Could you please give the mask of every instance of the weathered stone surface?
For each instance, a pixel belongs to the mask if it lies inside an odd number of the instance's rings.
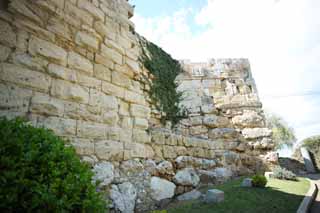
[[[148,120],[147,119],[139,118],[135,118],[134,120],[134,124],[135,128],[143,129],[147,129],[149,126]]]
[[[124,146],[122,142],[110,141],[97,141],[99,142],[95,142],[95,153],[98,158],[102,160],[119,161],[123,160],[124,150]]]
[[[31,100],[31,112],[40,114],[49,115],[53,115],[58,116],[64,113],[64,103],[47,95],[38,93],[39,94],[34,95]]]
[[[132,116],[143,118],[149,118],[150,116],[150,112],[151,112],[150,108],[140,105],[135,104],[131,104],[130,107],[130,112]]]
[[[205,115],[203,121],[204,125],[205,125],[211,128],[215,128],[228,127],[229,123],[229,120],[227,118],[219,116],[213,115]]]
[[[235,129],[229,128],[219,128],[215,129],[211,129],[209,132],[209,138],[214,139],[222,139],[220,138],[227,139],[232,139],[237,138],[238,134],[238,133]]]
[[[129,182],[127,182],[117,185],[112,185],[112,187],[110,191],[110,197],[113,202],[114,206],[115,209],[121,212],[126,213],[133,213],[134,211],[135,205],[135,201],[137,196],[137,192],[135,187],[134,186],[134,185]]]
[[[66,65],[67,59],[67,53],[65,50],[58,46],[54,44],[40,39],[32,36],[29,42],[29,52],[33,55],[40,55],[52,60],[62,65]]]
[[[94,153],[94,144],[90,139],[86,139],[74,138],[71,143],[75,149],[77,154],[82,155],[93,155]]]
[[[140,94],[126,90],[124,96],[125,100],[128,102],[138,104],[145,105],[145,97]]]
[[[207,191],[205,198],[205,202],[208,203],[219,203],[224,201],[224,192],[220,190],[215,189],[211,189]]]
[[[96,19],[103,21],[104,21],[104,16],[105,16],[103,12],[93,4],[90,2],[86,0],[79,0],[78,3],[79,8],[80,8],[89,13]]]
[[[222,181],[224,181],[229,180],[232,176],[232,171],[230,169],[221,167],[222,168],[217,168],[213,171],[216,173],[216,178]]]
[[[106,138],[106,126],[98,123],[86,122],[81,122],[81,121],[77,123],[77,136],[84,138],[90,138],[95,139]]]
[[[94,182],[100,181],[100,187],[108,186],[113,180],[114,178],[114,167],[112,163],[108,162],[103,162],[96,164],[93,169],[94,174],[93,179]]]
[[[279,162],[279,156],[277,152],[270,152],[263,158],[268,162],[274,164],[278,164]]]
[[[175,185],[175,184],[164,179],[162,179],[158,177],[152,177],[150,187],[151,185],[151,195],[154,200],[159,201],[164,200],[162,199],[172,198],[174,195],[176,186]]]
[[[89,49],[94,51],[99,49],[99,40],[95,37],[85,32],[81,32],[81,31],[77,33],[75,39],[76,44],[89,48]]]
[[[159,174],[164,175],[174,175],[174,169],[172,163],[168,161],[164,161],[160,162],[156,167],[156,171],[157,170]]]
[[[6,60],[7,60],[8,57],[11,52],[11,49],[8,47],[4,46],[0,44],[0,62],[2,62]]]
[[[107,82],[103,82],[102,85],[102,91],[107,94],[121,98],[125,97],[124,96],[125,91],[124,88],[117,86]]]
[[[196,190],[192,190],[192,191],[185,193],[177,197],[177,200],[181,201],[185,201],[196,200],[200,198],[202,194],[200,191]]]
[[[17,37],[15,33],[14,33],[12,28],[8,23],[1,20],[0,21],[0,43],[6,44],[7,45],[11,47],[13,47],[15,46],[17,41],[16,40]]]
[[[213,160],[203,159],[190,156],[180,156],[175,160],[176,166],[179,169],[189,167],[191,166],[198,169],[205,169],[205,170],[214,168],[216,166],[216,162]]]
[[[246,139],[254,139],[264,137],[270,137],[272,135],[272,131],[270,129],[266,128],[247,128],[242,130],[242,133]]]
[[[76,133],[76,122],[75,120],[59,118],[57,117],[39,117],[37,125],[39,127],[44,127],[53,130],[57,135],[62,136],[75,135]]]
[[[233,124],[239,127],[250,127],[248,128],[263,127],[264,125],[264,121],[262,117],[256,112],[254,111],[250,111],[246,110],[243,115],[236,116],[232,118],[232,120]]]
[[[77,78],[76,71],[75,71],[71,69],[66,68],[62,66],[54,64],[49,64],[48,69],[48,73],[53,77],[58,78],[72,82],[77,82]]]
[[[193,186],[195,187],[199,184],[200,180],[199,176],[196,173],[194,169],[190,168],[185,168],[187,169],[179,170],[174,177],[174,182],[179,185],[189,186]]]
[[[39,72],[33,71],[30,70],[16,65],[4,63],[0,65],[0,79],[4,81],[32,88],[37,91],[44,92],[48,92],[51,81],[51,79],[49,76]]]
[[[89,101],[89,90],[80,86],[76,84],[73,84],[69,82],[57,79],[52,82],[52,85],[50,93],[52,94],[52,96],[66,100],[74,101],[76,102],[83,103],[87,104]]]
[[[151,146],[145,144],[135,143],[131,143],[129,144],[125,144],[125,154],[124,158],[126,159],[135,158],[153,158],[154,156],[154,152]]]
[[[107,81],[109,81],[110,83],[111,79],[111,70],[107,67],[103,65],[99,64],[95,64],[94,67],[94,76],[99,79]]]
[[[66,1],[65,4],[65,11],[73,18],[81,20],[84,23],[90,26],[93,24],[93,19],[92,15],[91,15],[87,12],[75,6],[72,2]]]
[[[129,77],[121,73],[117,72],[112,72],[112,83],[121,87],[128,88],[131,86],[131,81]]]
[[[102,56],[104,56],[111,59],[113,62],[118,64],[121,65],[123,64],[123,58],[121,54],[114,50],[102,44],[101,47],[101,52]]]
[[[151,138],[149,134],[144,130],[142,130],[134,129],[133,132],[133,140],[134,142],[143,143],[149,143],[151,142]]]
[[[103,119],[104,123],[110,126],[116,126],[119,120],[119,117],[117,112],[111,112],[113,111],[109,112],[103,113]]]
[[[74,52],[69,52],[68,57],[68,63],[69,67],[75,69],[86,72],[87,73],[92,74],[93,72],[93,65],[89,60],[82,56]]]

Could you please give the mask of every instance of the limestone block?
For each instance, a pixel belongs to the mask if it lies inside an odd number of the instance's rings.
[[[121,87],[115,85],[107,82],[102,82],[102,91],[107,94],[121,98],[123,98],[124,97],[125,89]]]
[[[68,40],[72,40],[72,33],[67,23],[56,17],[51,17],[48,21],[47,29],[52,32]]]
[[[89,74],[92,74],[93,72],[93,65],[89,60],[82,56],[74,52],[69,52],[68,57],[68,63],[69,67],[75,69],[85,72]]]
[[[84,10],[89,13],[96,19],[101,20],[99,21],[104,21],[104,13],[99,8],[95,7],[96,6],[87,0],[79,0],[78,3],[78,7]]]
[[[75,43],[81,46],[86,47],[90,50],[95,51],[99,49],[99,40],[95,37],[90,34],[87,33],[83,31],[79,31],[76,35],[75,39]]]
[[[122,142],[110,141],[98,141],[96,142],[95,143],[95,153],[98,158],[102,160],[119,161],[123,160],[124,148],[123,144]]]
[[[243,114],[244,115],[239,115],[232,118],[232,121],[235,126],[240,127],[247,127],[251,128],[260,127],[264,127],[264,121],[262,117],[256,112],[254,111],[250,111],[246,110]]]
[[[140,66],[138,62],[138,60],[133,60],[127,57],[125,57],[125,62],[128,66],[129,67],[136,73],[139,73],[140,71]]]
[[[196,138],[191,137],[187,137],[186,139],[185,137],[184,143],[186,147],[194,147],[207,148],[209,147],[208,142],[207,140]]]
[[[118,37],[118,41],[120,45],[121,46],[125,49],[130,49],[132,45],[132,41],[130,40],[131,39],[126,37],[120,36]]]
[[[12,28],[8,23],[1,20],[0,21],[0,43],[5,44],[3,45],[8,45],[10,47],[15,47],[17,41],[17,37],[15,33],[14,33]]]
[[[4,84],[0,83],[0,109],[5,109],[11,111],[22,112],[28,112],[30,99],[34,93],[30,90],[24,89],[17,86],[15,86],[11,84]]]
[[[8,57],[11,52],[11,49],[8,47],[4,46],[0,44],[0,62],[6,61]]]
[[[78,121],[77,124],[77,135],[78,137],[94,139],[102,139],[106,138],[106,128],[108,128],[104,125],[97,123],[88,122]]]
[[[174,168],[171,162],[167,161],[163,161],[159,163],[156,167],[157,172],[161,175],[174,175]]]
[[[48,73],[53,77],[58,78],[69,81],[73,82],[77,82],[77,78],[76,71],[75,71],[71,69],[66,68],[62,66],[54,64],[49,64],[48,69]]]
[[[108,186],[113,180],[114,178],[115,173],[114,170],[115,170],[113,164],[109,162],[103,162],[96,164],[93,169],[94,176],[93,177],[93,181],[95,182],[99,181],[100,183],[100,187]]]
[[[117,72],[112,72],[112,83],[121,87],[128,88],[131,86],[131,81],[129,77],[121,73]]]
[[[217,179],[222,181],[223,182],[224,182],[231,179],[232,175],[233,175],[232,171],[228,168],[224,168],[220,167],[221,168],[217,168],[213,171],[216,173],[216,177]]]
[[[205,202],[208,203],[219,203],[224,201],[224,192],[220,190],[215,189],[211,189],[207,191],[205,198]]]
[[[112,185],[112,187],[110,191],[110,197],[116,210],[119,212],[130,213],[134,213],[135,206],[135,202],[137,195],[137,191],[133,184],[129,183],[130,182],[126,182],[118,185]]]
[[[115,127],[108,127],[106,130],[106,132],[108,140],[116,141],[120,141],[121,137],[126,134],[125,133],[125,132],[122,133],[123,130],[119,128]]]
[[[201,125],[202,125],[203,119],[202,121],[202,116],[193,116],[189,118],[190,122],[190,125],[194,126]]]
[[[178,141],[181,137],[180,135],[168,134],[170,135],[166,135],[165,140],[165,144],[168,145],[174,146],[178,145]]]
[[[213,115],[205,115],[204,119],[203,120],[204,125],[205,125],[211,128],[215,128],[228,127],[229,125],[229,120],[227,118],[219,116]]]
[[[165,145],[164,147],[163,145],[163,157],[166,159],[173,159],[177,157],[177,153],[174,146],[169,146]]]
[[[192,147],[194,148],[189,148],[188,151],[189,155],[197,157],[204,158],[208,157],[207,150],[200,147]]]
[[[82,155],[93,155],[94,153],[94,143],[93,143],[88,139],[84,139],[76,138],[74,139],[73,139],[71,143],[75,149],[77,153],[77,154]]]
[[[270,137],[272,135],[272,131],[270,129],[266,128],[246,128],[242,130],[242,133],[246,139],[254,139],[264,137]]]
[[[121,135],[120,133],[119,140],[122,142],[127,143],[131,143],[133,141],[132,136],[132,130],[130,129],[122,128],[121,131]]]
[[[60,116],[63,115],[64,111],[64,103],[61,101],[57,99],[55,99],[45,94],[37,93],[32,97],[31,102],[31,104],[30,111],[37,114],[52,115]]]
[[[238,133],[235,129],[229,128],[216,128],[218,129],[213,129],[209,130],[209,138],[214,139],[232,139],[237,138],[238,134]]]
[[[95,64],[94,67],[94,76],[99,79],[102,80],[109,81],[110,83],[111,79],[111,70],[107,67],[103,65],[99,64]]]
[[[108,58],[103,56],[96,53],[95,54],[95,62],[99,64],[102,64],[107,67],[111,70],[115,69],[114,68],[114,62]]]
[[[139,143],[150,143],[151,141],[151,136],[144,130],[134,129],[133,132],[133,141]]]
[[[172,198],[174,196],[175,192],[175,188],[176,188],[175,184],[164,179],[162,179],[158,177],[153,177],[152,176],[150,185],[151,187],[151,195],[154,200],[160,201],[164,199]]]
[[[39,55],[40,55],[47,58],[47,59],[65,66],[67,62],[67,53],[65,50],[58,46],[54,44],[44,40],[32,36],[29,42],[29,47],[28,49],[30,54],[34,56]]]
[[[106,37],[110,39],[116,40],[115,39],[115,35],[114,37],[115,33],[112,31],[115,29],[109,28],[103,23],[105,22],[100,21],[96,21],[94,24],[94,28],[101,36]]]
[[[145,103],[145,98],[144,96],[134,92],[132,92],[128,90],[126,90],[124,96],[124,98],[127,102],[132,103],[138,104],[145,105],[146,101]]]
[[[107,112],[103,113],[103,122],[108,125],[111,126],[116,126],[119,120],[119,117],[117,112],[114,112],[110,111],[112,112]]]
[[[152,138],[152,142],[156,144],[161,144],[159,145],[163,144],[164,146],[165,142],[165,136],[164,132],[160,131],[153,131],[151,132]]]
[[[121,127],[125,129],[132,129],[133,127],[133,121],[131,117],[126,116],[122,117],[121,117],[120,121],[121,120],[120,124],[121,122]]]
[[[130,106],[129,103],[127,103],[121,100],[119,103],[119,114],[123,116],[129,116],[130,114],[130,109],[129,111]]]
[[[125,55],[125,53],[124,49],[115,42],[107,38],[107,39],[104,40],[104,43],[110,48],[114,49],[120,53],[121,55]]]
[[[135,143],[127,143],[129,144],[125,144],[125,152],[124,157],[125,159],[138,158],[146,158],[144,159],[151,158],[151,160],[154,156],[154,152],[151,146],[145,144]]]
[[[101,104],[103,106],[101,106],[104,111],[117,111],[119,106],[119,102],[118,99],[112,96],[107,95],[103,95],[99,97],[102,99]]]
[[[94,19],[91,14],[88,13],[88,12],[81,9],[80,9],[73,4],[69,1],[66,1],[65,4],[65,12],[75,19],[79,19],[80,20],[84,23],[90,26],[94,25],[93,24],[93,21]]]
[[[134,118],[134,127],[138,129],[147,129],[149,126],[148,120],[147,119],[139,118]]]
[[[82,103],[86,103],[86,105],[89,101],[89,89],[84,88],[76,84],[71,83],[66,81],[60,80],[56,79],[58,80],[54,80],[52,83],[51,91],[50,92],[52,96],[66,100],[74,101],[77,102]]]
[[[190,134],[193,135],[200,135],[205,134],[209,131],[208,130],[205,126],[193,126],[191,127],[190,128]]]
[[[11,64],[3,63],[4,64],[0,64],[0,79],[4,81],[14,83],[23,86],[29,87],[41,92],[48,92],[50,84],[51,84],[51,78],[47,75],[39,72],[28,70],[30,69],[23,68],[19,66]]]
[[[120,169],[121,171],[124,175],[129,177],[136,176],[140,173],[142,173],[144,169],[144,166],[139,159],[132,159],[130,160],[122,161],[120,165]]]
[[[108,47],[102,44],[101,47],[101,55],[107,57],[107,58],[112,60],[113,62],[118,64],[121,65],[123,64],[123,59],[122,55],[115,50]]]
[[[76,133],[76,121],[74,120],[61,118],[55,117],[39,117],[38,120],[37,126],[40,127],[44,127],[53,130],[55,133],[56,134],[60,136],[64,136],[75,135]]]
[[[91,77],[88,76],[78,72],[77,74],[77,78],[78,84],[84,87],[89,88],[90,88],[91,91],[93,89],[101,91],[102,83],[102,81],[98,79]]]
[[[32,70],[37,71],[46,72],[47,70],[47,66],[49,62],[47,60],[40,56],[31,56],[30,54],[26,53],[14,53],[10,56],[12,57],[12,61],[13,63],[18,65],[20,64]]]
[[[223,164],[225,165],[232,164],[236,164],[238,163],[240,159],[239,154],[235,153],[235,152],[228,151],[224,153],[223,156]]]
[[[132,116],[137,117],[144,118],[148,118],[146,119],[150,118],[150,114],[151,112],[150,108],[140,105],[135,104],[131,104],[130,107],[130,112]]]
[[[29,19],[33,20],[34,21],[38,23],[36,24],[43,24],[43,23],[44,20],[40,19],[45,17],[39,17],[39,9],[38,7],[35,7],[35,4],[31,4],[31,6],[28,1],[24,0],[11,0],[10,5],[10,9],[18,13],[22,14]],[[42,16],[43,14],[40,13]]]
[[[199,184],[200,180],[199,176],[196,173],[194,169],[190,168],[186,168],[182,170],[179,170],[174,177],[174,181],[177,185],[190,186],[196,187]]]
[[[215,160],[211,160],[189,156],[180,156],[174,160],[176,164],[175,164],[178,169],[186,168],[192,166],[193,168],[200,169],[208,170],[212,169],[216,167],[216,164]]]

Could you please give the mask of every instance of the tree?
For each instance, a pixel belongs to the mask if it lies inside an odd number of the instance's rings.
[[[279,116],[271,113],[267,113],[266,115],[267,127],[271,129],[273,134],[273,140],[276,146],[276,149],[280,149],[284,146],[292,147],[297,140],[293,128],[289,127],[288,123]]]

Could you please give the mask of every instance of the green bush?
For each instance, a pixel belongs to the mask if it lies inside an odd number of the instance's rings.
[[[296,175],[292,172],[286,169],[279,166],[276,166],[273,170],[273,172],[272,177],[278,179],[292,180],[296,181],[297,179]]]
[[[267,183],[267,178],[265,176],[261,175],[254,175],[252,178],[252,185],[255,187],[265,187]]]
[[[0,169],[1,173],[0,180],[0,212],[106,212],[106,203],[103,199],[101,194],[96,191],[96,186],[91,183],[93,173],[87,165],[81,163],[73,148],[65,146],[63,140],[56,136],[49,130],[39,128],[35,128],[18,119],[9,121],[0,117]]]

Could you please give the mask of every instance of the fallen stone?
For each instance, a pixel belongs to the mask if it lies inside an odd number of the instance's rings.
[[[252,187],[252,179],[250,178],[246,178],[242,181],[241,186],[242,187]]]
[[[224,192],[220,190],[215,189],[211,189],[207,191],[205,198],[205,202],[208,203],[219,203],[224,201]]]
[[[200,198],[202,194],[202,193],[197,190],[193,190],[189,192],[188,192],[177,197],[177,200],[182,201],[196,200]]]

